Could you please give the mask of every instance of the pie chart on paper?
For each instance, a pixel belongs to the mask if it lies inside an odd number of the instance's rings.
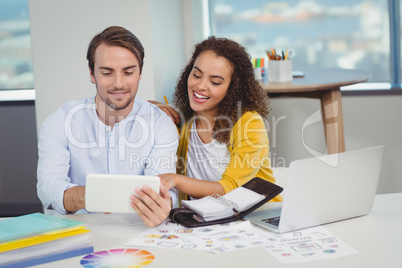
[[[152,262],[155,258],[153,254],[145,250],[137,249],[113,249],[109,250],[101,251],[86,255],[80,262],[83,267],[88,268],[97,268],[95,267],[104,268],[139,268],[147,265]]]

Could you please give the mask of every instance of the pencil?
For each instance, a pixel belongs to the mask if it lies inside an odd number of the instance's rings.
[[[265,50],[266,53],[270,61],[271,59],[272,61],[272,58],[269,51],[267,50]]]

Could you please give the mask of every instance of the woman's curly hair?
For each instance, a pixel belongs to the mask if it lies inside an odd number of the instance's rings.
[[[231,130],[241,115],[247,111],[254,111],[260,114],[265,119],[269,112],[268,101],[268,96],[263,90],[259,83],[255,78],[250,56],[246,51],[244,47],[234,41],[224,38],[219,38],[212,36],[196,45],[191,59],[182,72],[177,84],[174,95],[173,104],[180,110],[186,122],[193,116],[194,112],[191,108],[189,101],[187,80],[193,68],[195,61],[200,54],[205,51],[213,51],[217,56],[226,58],[231,64],[233,70],[229,87],[226,95],[219,105],[218,113],[215,119],[215,124],[213,130],[213,137],[219,142],[228,144]]]

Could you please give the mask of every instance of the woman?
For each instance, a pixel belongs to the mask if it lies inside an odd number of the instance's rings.
[[[170,188],[176,188],[182,193],[195,198],[199,198],[216,193],[222,195],[242,185],[256,176],[275,183],[270,166],[268,136],[263,120],[269,112],[267,95],[255,79],[251,61],[244,47],[230,39],[212,37],[196,45],[195,50],[190,61],[183,71],[177,85],[173,101],[176,107],[181,111],[183,124],[181,129],[178,153],[177,174],[164,174],[160,175],[162,181],[168,184]],[[278,196],[272,201],[281,201],[282,197]]]

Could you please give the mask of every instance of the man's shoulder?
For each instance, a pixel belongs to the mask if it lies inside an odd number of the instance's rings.
[[[136,111],[137,116],[138,115],[145,116],[151,116],[156,120],[164,120],[168,118],[172,121],[168,115],[156,106],[153,104],[143,99],[136,97],[135,102],[137,102],[138,107]]]
[[[69,113],[83,109],[87,109],[93,107],[94,103],[94,98],[81,98],[83,99],[78,99],[69,101],[65,103],[55,111],[45,118],[47,119],[44,120],[44,124],[49,122],[53,123],[55,121],[60,122],[64,122],[61,120],[64,120]]]
[[[149,124],[160,131],[166,131],[170,133],[177,134],[177,128],[170,117],[163,111],[155,105],[150,103],[147,101],[136,97],[136,104],[137,106],[135,112],[135,116],[136,120],[139,120],[139,116],[143,120],[145,120]]]
[[[93,97],[91,98],[85,98],[73,100],[67,102],[62,105],[56,112],[59,111],[66,113],[67,113],[73,109],[77,109],[81,107],[92,107],[94,104],[94,99]]]

